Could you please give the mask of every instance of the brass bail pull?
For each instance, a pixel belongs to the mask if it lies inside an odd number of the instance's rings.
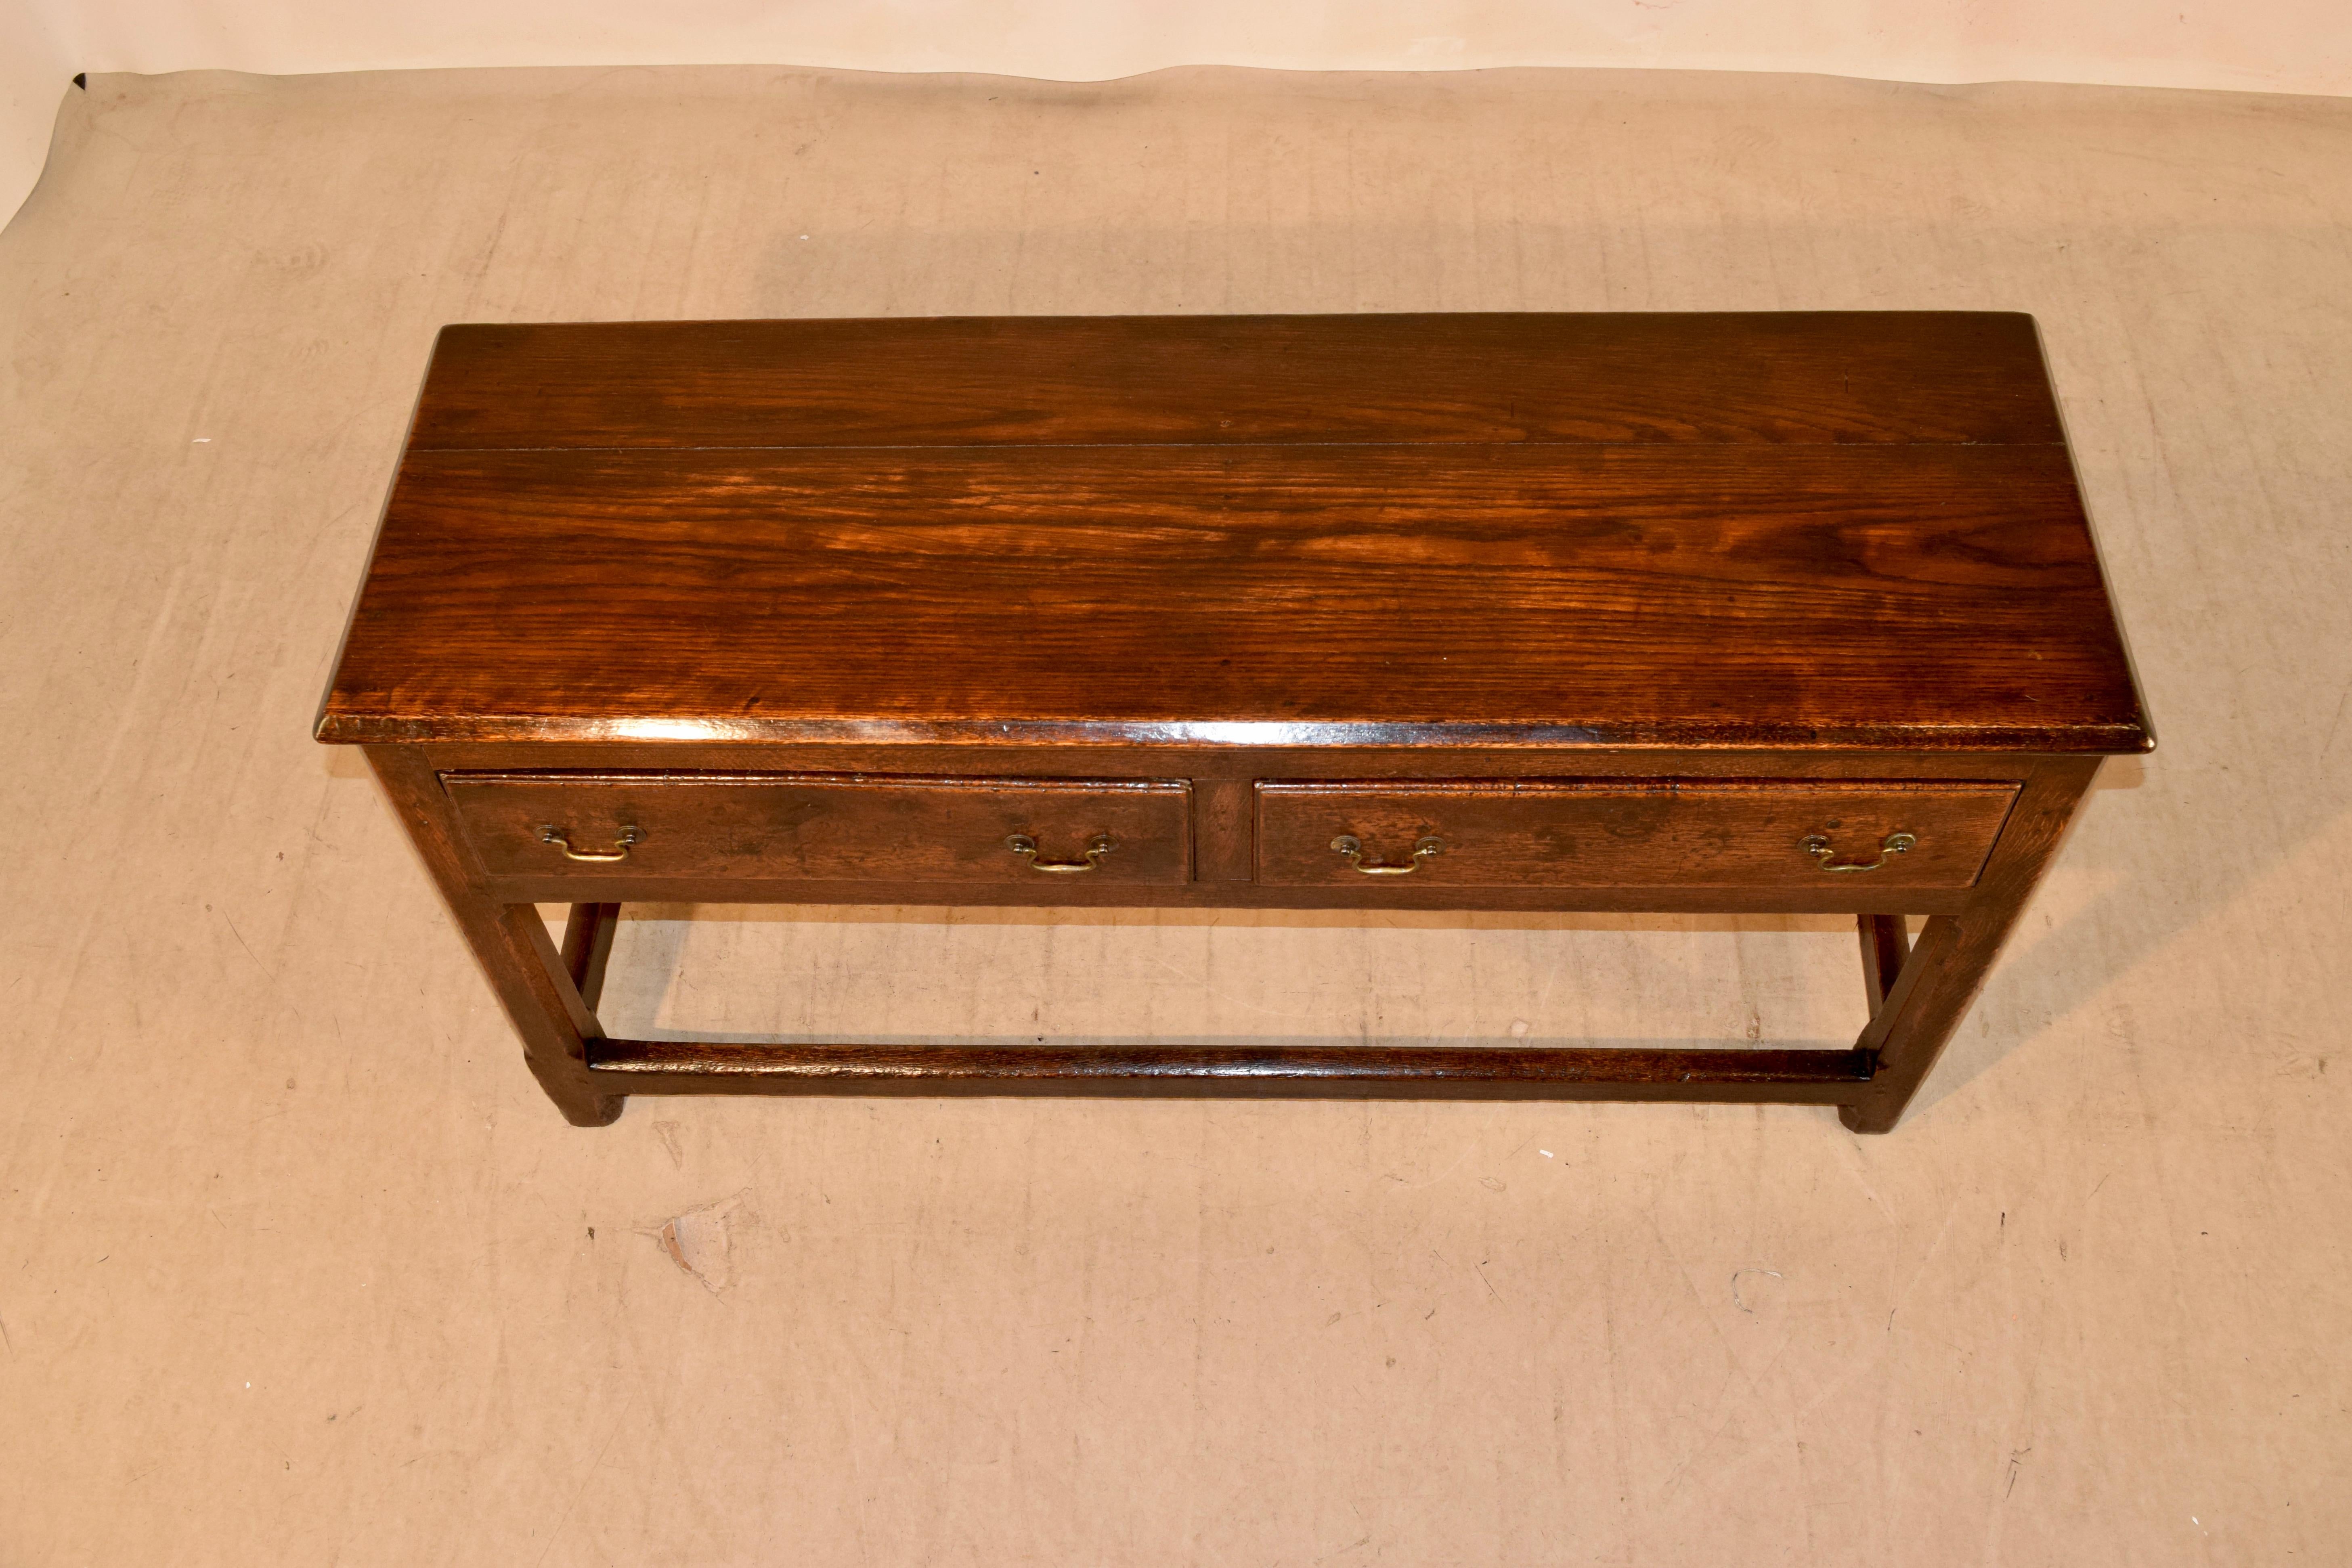
[[[1048,861],[1037,859],[1038,847],[1035,838],[1028,834],[1013,834],[1005,840],[1006,847],[1035,871],[1053,874],[1076,874],[1098,870],[1101,858],[1114,851],[1117,846],[1109,834],[1097,834],[1089,840],[1082,861]]]
[[[541,830],[541,842],[559,847],[567,858],[580,862],[606,863],[623,861],[628,858],[630,847],[643,841],[644,836],[636,826],[624,826],[616,836],[615,847],[610,851],[592,851],[576,848],[570,843],[564,831],[552,825],[543,825]]]
[[[1886,837],[1882,842],[1878,857],[1868,862],[1849,861],[1840,862],[1833,858],[1834,850],[1828,837],[1819,834],[1810,835],[1801,841],[1801,848],[1818,858],[1821,870],[1836,873],[1873,871],[1885,865],[1891,857],[1906,853],[1917,843],[1916,836],[1906,832],[1896,832]]]
[[[1341,835],[1331,841],[1329,847],[1341,856],[1354,870],[1365,875],[1386,876],[1410,875],[1418,870],[1423,860],[1444,852],[1444,845],[1438,837],[1423,837],[1415,841],[1409,861],[1402,864],[1385,864],[1376,860],[1368,862],[1364,858],[1362,846],[1359,838],[1351,835]]]

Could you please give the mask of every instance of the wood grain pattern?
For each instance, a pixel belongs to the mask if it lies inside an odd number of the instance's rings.
[[[1642,782],[1496,781],[1411,784],[1266,782],[1259,784],[1258,879],[1266,885],[1357,887],[1372,901],[1411,883],[1479,888],[1528,886],[1767,888],[1806,893],[1840,882],[1871,882],[1864,898],[1972,886],[2018,791],[2014,785],[1979,784],[1782,784],[1657,780]],[[1362,841],[1370,863],[1405,864],[1418,841],[1433,837],[1444,847],[1401,876],[1365,874],[1331,847],[1342,834]],[[1832,864],[1878,863],[1874,871],[1830,873],[1801,842],[1816,833],[1831,840]],[[1881,854],[1882,841],[1897,831],[1913,834],[1918,842],[1900,855]]]
[[[1870,877],[1816,877],[1813,882],[1724,888],[1696,884],[1508,887],[1450,885],[1417,878],[1359,879],[1349,885],[1286,886],[1255,882],[1123,883],[1038,875],[1024,882],[814,880],[783,878],[640,878],[585,867],[542,876],[484,877],[478,885],[486,897],[519,904],[586,900],[922,907],[1351,910],[1481,910],[1544,913],[1601,912],[1858,915],[1863,913],[1955,914],[1971,906],[1973,889],[1902,888],[1874,883]]]
[[[1832,1104],[1859,1131],[1891,1129],[1965,1011],[2087,788],[2095,756],[2152,746],[2028,318],[1931,314],[1020,319],[454,327],[444,332],[316,733],[362,743],[523,1038],[529,1065],[569,1120],[595,1125],[647,1092],[1363,1094],[1764,1100]],[[1074,1046],[946,1047],[608,1040],[593,1008],[618,900],[1852,912],[1858,916],[1872,1022],[1845,1051]],[[1446,852],[1410,876],[1363,877],[1329,848],[1342,830],[1392,863],[1433,834]],[[1004,850],[1014,831],[1067,862],[1107,830],[1119,846],[1097,871],[1041,875]],[[1899,830],[1918,843],[1872,871],[1830,874],[1802,843],[1818,831],[1852,862]],[[556,826],[594,850],[636,828],[625,859],[570,860],[541,840]],[[560,954],[531,905],[575,906]],[[1906,956],[1902,917],[1929,919]]]
[[[1192,783],[1195,809],[1193,842],[1196,877],[1204,883],[1249,884],[1254,873],[1255,795],[1249,781],[1236,778],[1194,778]]]
[[[534,908],[488,899],[474,883],[446,797],[425,761],[414,747],[368,747],[365,756],[522,1042],[527,1067],[566,1120],[579,1126],[607,1125],[621,1114],[622,1097],[592,1085],[585,1076],[586,1039],[603,1032]]]
[[[1718,748],[1576,748],[1569,763],[1554,750],[1516,746],[1293,745],[1192,742],[1150,745],[1010,743],[958,745],[712,742],[640,738],[582,742],[434,742],[415,746],[441,773],[566,772],[786,773],[916,776],[949,771],[972,777],[1222,780],[1242,784],[1245,814],[1254,813],[1254,786],[1259,779],[1342,782],[1384,779],[1557,779],[1570,766],[1578,778],[1957,782],[2015,783],[2042,763],[2037,756],[1994,752]]]
[[[632,884],[680,879],[1033,884],[1046,890],[1074,881],[1119,885],[1181,884],[1190,879],[1188,785],[1171,781],[906,779],[782,774],[688,775],[457,774],[442,781],[483,875],[625,879]],[[612,852],[625,828],[640,836],[618,863],[574,861],[543,839],[550,825],[592,852]],[[1087,848],[1098,834],[1113,846],[1087,870],[1066,874],[1038,870],[1039,864],[1086,864]],[[1034,838],[1036,854],[1026,860],[1007,847],[1014,834]]]
[[[620,905],[617,901],[598,903],[573,903],[569,910],[564,934],[559,949],[563,970],[586,1007],[593,1012],[599,1001],[618,923]]]
[[[1000,443],[1441,441],[2055,443],[2063,439],[2031,317],[1994,312],[1064,317],[463,325],[443,330],[415,423],[411,447],[901,446]]]
[[[1221,736],[1432,744],[1498,738],[1559,743],[2134,751],[2146,728],[2062,447],[1032,447],[792,453],[416,453],[404,467],[321,721],[327,738],[852,740],[890,724],[890,738],[1161,740]]]
[[[1879,1064],[1869,1092],[1840,1112],[1847,1127],[1858,1131],[1890,1131],[1951,1037],[2027,907],[2032,890],[2053,861],[2099,765],[2095,759],[2052,759],[2029,778],[1980,882],[1979,894],[1959,914],[1930,918],[1892,988],[1857,1041]]]
[[[1529,1098],[1621,1098],[1771,1100],[1844,1104],[1867,1087],[1874,1063],[1864,1049],[1619,1048],[1484,1047],[1239,1047],[1218,1045],[954,1047],[753,1044],[714,1047],[699,1043],[601,1039],[590,1046],[592,1079],[617,1092],[878,1092],[896,1088],[921,1093],[1184,1093],[1223,1095],[1468,1093]]]
[[[1906,922],[1897,915],[1864,914],[1857,918],[1866,1005],[1874,1017],[1883,1006],[1910,953],[1910,942]]]

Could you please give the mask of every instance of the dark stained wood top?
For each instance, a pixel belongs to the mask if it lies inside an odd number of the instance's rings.
[[[2059,442],[2063,437],[2031,318],[2014,313],[1546,314],[900,319],[450,327],[442,335],[411,439],[413,449],[613,447],[1332,442]]]
[[[605,739],[1617,745],[2123,752],[2149,743],[2029,317],[1982,313],[1027,318],[449,327],[442,334],[318,733],[328,741]]]

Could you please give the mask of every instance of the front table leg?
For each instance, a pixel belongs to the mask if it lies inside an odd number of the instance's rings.
[[[2098,766],[2098,758],[2061,760],[2042,764],[2025,784],[1966,909],[1958,916],[1931,918],[1900,971],[1894,987],[1857,1042],[1877,1055],[1877,1072],[1858,1100],[1841,1107],[1841,1119],[1853,1131],[1883,1133],[1892,1130],[1964,1016],[2052,859]]]
[[[585,1040],[602,1031],[573,987],[556,982],[564,966],[543,922],[531,906],[503,906],[471,886],[458,848],[450,837],[441,788],[428,762],[407,747],[369,745],[362,750],[523,1042],[528,1067],[562,1115],[574,1126],[602,1126],[617,1120],[626,1097],[602,1093],[587,1079]]]

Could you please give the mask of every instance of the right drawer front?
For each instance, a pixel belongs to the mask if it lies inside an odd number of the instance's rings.
[[[1872,886],[1961,890],[1973,885],[2021,786],[2011,783],[1612,781],[1261,782],[1258,786],[1258,880],[1273,886],[1412,886],[1811,888],[1866,881]]]

